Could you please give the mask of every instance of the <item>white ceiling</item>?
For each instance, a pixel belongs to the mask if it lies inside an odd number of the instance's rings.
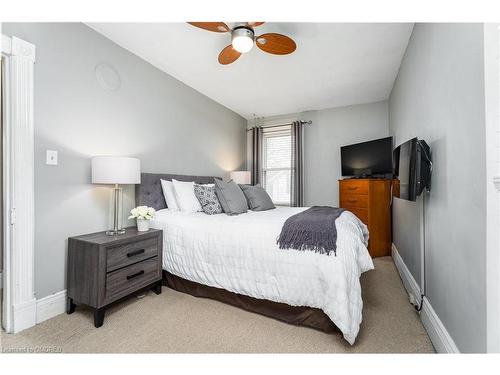
[[[276,115],[386,100],[390,93],[414,24],[391,23],[365,24],[314,23],[268,23],[256,28],[256,36],[268,32],[278,32],[292,37],[297,42],[297,49],[292,55],[280,56],[267,54],[255,47],[248,53],[241,56],[235,63],[225,66],[220,65],[217,60],[219,52],[230,43],[230,34],[208,32],[184,23],[90,23],[90,27],[160,69],[246,118]]]

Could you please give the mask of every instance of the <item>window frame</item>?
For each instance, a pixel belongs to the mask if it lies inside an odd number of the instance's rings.
[[[267,192],[266,187],[267,183],[266,174],[269,171],[290,171],[290,177],[292,177],[294,168],[292,164],[292,154],[290,160],[290,166],[285,168],[283,167],[277,167],[267,168],[267,145],[266,138],[277,138],[281,137],[286,136],[290,137],[290,141],[291,143],[292,132],[291,125],[282,125],[272,129],[263,127],[262,139],[261,156],[261,178],[263,187]],[[289,202],[283,201],[273,201],[274,204],[278,206],[291,206],[291,201],[292,197],[290,196]],[[292,148],[290,152],[293,152]]]

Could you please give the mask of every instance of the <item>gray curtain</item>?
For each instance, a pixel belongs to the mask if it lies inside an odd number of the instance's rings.
[[[291,126],[292,155],[291,197],[291,206],[300,207],[304,205],[303,172],[303,139],[302,135],[303,131],[303,125],[301,121],[294,121]]]
[[[255,127],[251,129],[252,155],[252,167],[251,171],[252,183],[253,185],[261,183],[261,155],[262,133],[262,127]]]

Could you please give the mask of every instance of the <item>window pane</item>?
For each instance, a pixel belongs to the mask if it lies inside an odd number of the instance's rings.
[[[278,171],[265,171],[265,188],[270,196],[274,203],[283,204],[290,204],[291,170],[280,170]]]
[[[265,160],[266,164],[265,169],[272,168],[291,168],[291,135],[284,135],[280,136],[265,137],[265,152],[266,150]]]

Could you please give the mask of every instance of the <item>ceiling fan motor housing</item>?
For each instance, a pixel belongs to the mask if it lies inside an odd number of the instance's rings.
[[[237,36],[249,37],[253,39],[254,39],[254,32],[252,28],[245,26],[236,26],[232,31],[232,39],[233,39]]]

